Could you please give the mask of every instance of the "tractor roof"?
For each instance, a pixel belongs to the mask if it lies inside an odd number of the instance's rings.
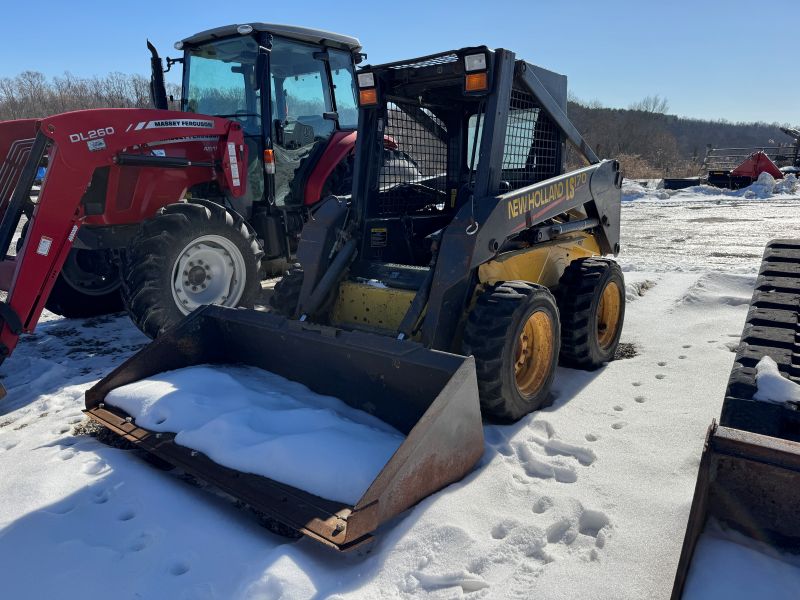
[[[256,31],[265,31],[277,35],[305,42],[324,44],[330,46],[343,48],[354,52],[361,51],[361,43],[357,38],[327,31],[297,26],[263,23],[246,23]],[[183,44],[197,44],[220,38],[238,35],[237,29],[241,24],[233,24],[204,31],[183,39]]]

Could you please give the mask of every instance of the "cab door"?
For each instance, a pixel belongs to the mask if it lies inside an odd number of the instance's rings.
[[[270,55],[272,148],[275,162],[274,187],[274,203],[279,206],[303,204],[303,193],[294,182],[303,171],[312,168],[336,128],[336,115],[332,98],[327,56],[322,47],[275,37]]]

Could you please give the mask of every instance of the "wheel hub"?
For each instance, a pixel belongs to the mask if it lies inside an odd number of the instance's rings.
[[[598,345],[604,350],[610,347],[616,337],[619,326],[621,307],[620,290],[616,283],[612,281],[607,284],[601,295],[597,311],[597,331]]]
[[[245,260],[241,252],[235,244],[227,238],[219,235],[206,235],[195,239],[182,250],[175,262],[172,280],[172,293],[176,304],[183,314],[187,314],[200,306],[210,304],[218,304],[226,306],[236,306],[244,293],[246,278]]]
[[[533,312],[525,323],[518,338],[515,350],[514,374],[517,388],[521,395],[529,398],[535,396],[541,389],[547,380],[551,365],[554,340],[552,330],[551,317],[544,311],[538,310]]]
[[[72,288],[90,296],[100,296],[110,293],[120,287],[121,281],[118,270],[107,253],[101,251],[77,249],[73,248],[69,253],[61,271],[62,277]]]

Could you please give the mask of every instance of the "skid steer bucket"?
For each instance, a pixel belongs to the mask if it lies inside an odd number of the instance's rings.
[[[800,338],[797,334],[800,323],[800,240],[772,240],[766,248],[723,404],[719,425],[714,421],[709,429],[701,459],[693,501],[671,598],[679,600],[695,575],[705,576],[692,566],[698,542],[705,531],[721,526],[723,530],[733,530],[760,545],[769,547],[778,554],[788,553],[797,554],[800,543],[800,514],[796,509],[800,479],[800,413],[795,402],[758,401],[757,365],[765,355],[774,360],[782,376],[796,383],[800,382]],[[713,575],[726,579],[725,573]]]
[[[350,332],[289,320],[259,311],[209,306],[199,309],[174,328],[143,349],[86,392],[86,412],[93,419],[133,443],[172,464],[216,486],[276,520],[339,550],[348,550],[366,541],[378,526],[443,487],[462,478],[483,455],[483,433],[473,358],[429,350],[415,343],[361,332]],[[202,454],[175,443],[175,434],[157,434],[137,426],[126,412],[103,402],[110,390],[162,372],[200,364],[238,364],[255,366],[307,386],[314,392],[337,397],[353,407],[370,413],[408,436],[354,506],[325,499],[270,479],[230,469],[215,463]]]

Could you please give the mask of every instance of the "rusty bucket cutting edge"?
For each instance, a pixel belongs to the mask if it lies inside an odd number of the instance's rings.
[[[352,332],[292,321],[265,312],[209,306],[198,310],[115,369],[86,392],[86,413],[94,420],[143,449],[209,483],[280,522],[338,550],[349,550],[367,541],[378,526],[433,493],[464,477],[483,455],[484,441],[473,358],[429,350],[415,343],[362,332]],[[105,395],[116,388],[160,373],[199,364],[238,364],[255,366],[303,384],[315,392],[336,397],[383,420],[408,436],[354,506],[328,500],[264,477],[237,471],[214,463],[203,454],[174,443],[175,433],[155,433],[137,426],[123,410],[104,404]]]

